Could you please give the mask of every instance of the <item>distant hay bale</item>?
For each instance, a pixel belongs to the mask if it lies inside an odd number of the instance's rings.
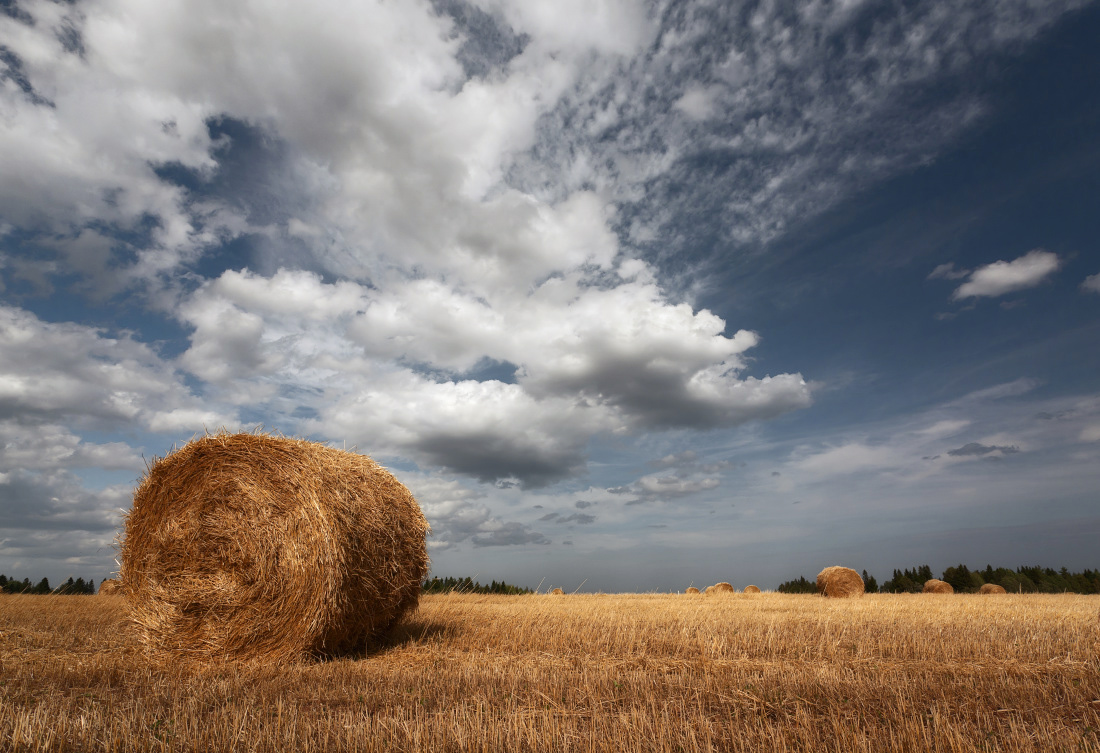
[[[550,595],[564,595],[564,593],[563,589],[559,588],[555,588],[550,591]]]
[[[987,583],[981,586],[979,590],[980,594],[994,595],[999,594],[1005,594],[1006,590],[1000,585]]]
[[[122,591],[120,582],[116,579],[112,579],[108,578],[103,580],[100,585],[99,589],[97,593],[101,596],[117,595],[121,594]]]
[[[413,496],[392,474],[366,456],[307,441],[260,434],[220,433],[201,437],[151,464],[135,493],[120,548],[120,577],[140,639],[155,653],[202,658],[260,658],[276,661],[337,654],[357,649],[387,631],[401,616],[416,608],[429,564],[424,537],[430,528]]]
[[[710,595],[714,593],[715,591],[715,586],[708,586],[704,589],[703,594],[706,595]]]
[[[838,598],[857,598],[863,596],[865,588],[862,577],[853,569],[840,566],[830,566],[822,570],[817,576],[816,585],[817,592],[827,597]]]
[[[734,588],[729,582],[719,582],[712,587],[714,591],[708,591],[715,594],[736,593]]]
[[[756,594],[761,593],[761,589],[754,585],[746,586],[743,592],[747,594]]]
[[[685,592],[687,594],[699,594],[700,592],[699,588],[693,587],[688,587]]]
[[[938,579],[930,579],[925,582],[922,590],[923,593],[944,594],[954,594],[954,589],[950,584]]]

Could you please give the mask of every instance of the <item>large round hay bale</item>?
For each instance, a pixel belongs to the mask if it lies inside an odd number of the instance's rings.
[[[700,592],[699,588],[693,587],[688,587],[685,592],[687,594],[699,594]]]
[[[430,528],[413,496],[393,475],[368,457],[307,441],[259,434],[220,433],[196,439],[162,459],[155,459],[135,492],[120,550],[120,577],[140,638],[154,652],[205,658],[259,658],[281,660],[342,653],[363,647],[418,604],[421,584],[430,567],[424,538]]]
[[[97,595],[101,596],[118,595],[122,592],[120,582],[116,579],[107,578],[103,580],[100,585]]]
[[[923,593],[944,594],[954,594],[954,589],[950,584],[938,579],[930,579],[925,582],[922,590]]]
[[[712,593],[717,594],[736,593],[734,588],[729,582],[719,582],[714,585]]]
[[[555,588],[550,591],[550,595],[564,595],[564,593],[563,589],[559,588]]]
[[[715,591],[715,586],[708,586],[704,589],[703,594],[706,595],[710,595],[714,593]]]
[[[743,592],[747,594],[756,594],[761,593],[761,589],[754,585],[746,586]]]
[[[993,595],[1000,594],[1005,594],[1006,590],[1000,585],[987,583],[982,585],[978,592],[981,594]]]
[[[861,597],[864,593],[864,583],[862,577],[853,569],[840,566],[830,566],[822,570],[818,575],[816,581],[816,588],[817,592],[827,597],[840,598],[846,598]]]

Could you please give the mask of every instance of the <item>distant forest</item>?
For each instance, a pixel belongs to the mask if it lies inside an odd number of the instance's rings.
[[[452,577],[442,578],[435,577],[422,583],[423,593],[445,593],[456,591],[464,593],[521,595],[534,592],[530,589],[495,581],[484,585],[469,578],[456,578]],[[36,585],[28,578],[23,580],[9,579],[6,575],[0,574],[0,592],[15,594],[79,594],[94,595],[96,591],[94,580],[74,579],[70,577],[67,582],[56,588],[51,588],[47,578],[42,578]]]
[[[43,578],[36,584],[32,584],[29,578],[22,581],[7,578],[6,575],[0,574],[0,592],[14,594],[18,593],[35,594],[71,594],[94,595],[96,591],[94,580],[89,579],[86,583],[82,577],[75,580],[70,577],[64,584],[52,589],[47,578]]]
[[[1100,594],[1100,570],[1086,569],[1079,573],[1035,566],[1022,566],[1014,570],[987,565],[984,570],[970,570],[966,565],[961,564],[944,570],[940,579],[950,584],[957,593],[975,593],[986,583],[1001,585],[1008,593],[1057,593]],[[0,574],[0,593],[19,594],[67,594],[94,595],[96,591],[95,580],[71,577],[58,587],[52,587],[46,577],[34,584],[29,578],[19,580]],[[469,578],[433,577],[422,584],[422,593],[433,594],[456,592],[465,593],[519,595],[533,593],[532,589],[495,581],[484,585]],[[891,578],[880,585],[866,570],[862,572],[866,593],[920,593],[926,581],[935,577],[929,565],[922,565],[911,569],[894,570]],[[816,593],[815,582],[801,577],[782,583],[777,590],[782,593]]]
[[[455,591],[463,593],[492,594],[519,595],[533,593],[531,589],[511,585],[504,582],[493,581],[489,584],[483,585],[468,577],[464,578],[449,577],[445,578],[433,577],[422,584],[423,593],[437,594]]]
[[[950,584],[957,593],[975,593],[986,583],[1000,585],[1009,593],[1057,593],[1100,594],[1100,570],[1086,570],[1074,574],[1064,567],[1060,570],[1035,566],[1022,566],[1015,570],[987,565],[984,570],[970,570],[966,565],[960,564],[944,571],[940,579]],[[922,565],[916,568],[901,570],[895,569],[891,578],[880,585],[865,569],[862,573],[866,592],[897,593],[920,593],[926,581],[935,577],[929,565]],[[784,593],[814,593],[816,589],[814,582],[802,577],[780,584],[777,590]]]

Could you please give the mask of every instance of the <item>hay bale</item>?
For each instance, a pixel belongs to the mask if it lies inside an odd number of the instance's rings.
[[[403,615],[417,607],[422,582],[430,567],[424,538],[430,528],[413,496],[392,474],[366,456],[302,440],[265,435],[220,433],[201,437],[151,464],[135,492],[120,548],[120,577],[140,639],[155,653],[202,658],[256,658],[288,660],[354,651],[387,631]]]
[[[548,593],[551,595],[564,595],[564,593],[563,589],[559,588],[554,588]]]
[[[743,592],[747,594],[756,594],[761,593],[761,589],[754,585],[746,586]]]
[[[1000,594],[1005,594],[1006,590],[1000,585],[987,583],[982,585],[978,592],[981,594],[993,595]]]
[[[926,581],[922,589],[923,593],[944,594],[954,594],[954,589],[950,584],[938,579],[931,579]]]
[[[729,582],[721,582],[714,584],[712,593],[717,594],[736,593],[734,588]]]
[[[688,587],[685,592],[687,594],[700,594],[700,590],[698,588],[694,587]]]
[[[824,568],[818,575],[816,581],[816,588],[817,592],[827,597],[840,598],[858,598],[864,594],[864,583],[862,577],[853,569],[840,566],[832,566]]]
[[[715,586],[708,586],[704,589],[703,594],[705,595],[709,595],[713,594],[715,590]]]
[[[103,580],[100,585],[97,595],[101,596],[120,595],[122,591],[120,582],[116,579],[107,578]]]

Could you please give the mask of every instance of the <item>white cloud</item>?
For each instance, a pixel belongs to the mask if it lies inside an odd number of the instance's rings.
[[[1035,378],[1022,377],[1012,381],[998,384],[968,393],[954,402],[960,404],[997,400],[1024,395],[1040,387],[1043,383]]]
[[[692,6],[673,12],[627,0],[571,5],[482,0],[477,3],[513,39],[527,40],[483,75],[467,79],[458,57],[471,51],[449,17],[425,2],[348,4],[325,0],[300,8],[163,0],[153,10],[139,0],[106,0],[78,6],[23,0],[18,5],[35,23],[0,17],[0,42],[16,57],[31,94],[8,78],[0,93],[9,116],[0,128],[0,197],[9,223],[34,233],[57,257],[38,272],[47,277],[74,270],[95,281],[82,287],[93,295],[162,276],[195,263],[206,249],[247,232],[289,257],[307,247],[320,267],[367,282],[393,266],[431,270],[479,291],[499,284],[525,285],[582,262],[605,266],[616,251],[604,221],[629,206],[625,222],[639,234],[665,226],[667,245],[653,254],[675,253],[697,230],[670,226],[683,217],[720,217],[721,232],[740,242],[764,242],[877,176],[922,161],[971,122],[979,105],[961,100],[906,115],[900,94],[960,71],[972,57],[1030,37],[1084,0],[1035,4],[1019,0],[978,7],[960,0],[884,14],[872,28],[859,30],[860,3],[759,6],[743,24],[737,7]],[[216,181],[232,170],[232,138],[213,139],[207,126],[221,118],[247,124],[277,148],[266,155],[283,167],[231,197],[218,197]],[[684,160],[711,153],[737,154],[734,168],[719,175],[688,175]],[[199,188],[186,190],[156,174],[162,165],[182,168],[196,176]],[[79,54],[61,40],[79,38]],[[724,197],[716,204],[698,191]],[[715,34],[717,19],[730,33]]]
[[[716,102],[718,92],[701,87],[691,87],[675,102],[674,107],[682,111],[689,119],[697,121],[704,121],[714,115],[717,109]]]
[[[936,266],[928,276],[928,279],[947,279],[952,280],[964,278],[971,274],[971,270],[961,269],[956,269],[954,263],[949,262]]]
[[[1035,249],[1010,262],[998,261],[974,270],[970,275],[970,279],[955,290],[952,296],[953,300],[960,300],[970,297],[994,297],[1036,286],[1056,271],[1062,263],[1056,254],[1039,249]]]
[[[171,367],[152,350],[125,333],[111,338],[95,328],[77,324],[44,322],[29,312],[8,306],[0,306],[0,419],[13,418],[32,423],[65,421],[92,426],[115,428],[135,424],[149,428],[162,421],[165,414],[180,409],[200,410],[199,402]],[[213,418],[219,414],[204,408],[203,413]],[[232,413],[222,419],[233,420]]]
[[[270,278],[230,271],[196,291],[179,308],[181,318],[195,328],[180,364],[201,378],[226,387],[223,397],[253,404],[265,400],[273,410],[288,399],[286,414],[307,406],[316,415],[303,425],[308,432],[358,441],[369,438],[373,450],[412,458],[430,467],[443,466],[487,480],[515,475],[529,484],[541,484],[584,471],[586,447],[591,437],[650,428],[731,426],[809,405],[809,389],[798,374],[743,378],[741,354],[755,345],[758,336],[745,330],[726,338],[724,321],[709,312],[666,301],[646,274],[598,286],[576,270],[524,290],[505,287],[474,295],[437,279],[392,277],[383,290],[348,282],[324,283],[313,273],[282,271]],[[515,378],[480,379],[469,375],[483,363],[511,364]]]
[[[430,551],[437,552],[454,548],[468,541],[475,547],[550,543],[543,534],[518,521],[505,521],[493,514],[485,502],[483,492],[472,490],[457,481],[421,474],[402,474],[403,479],[415,496],[432,528],[432,533],[428,540]]]
[[[559,197],[591,184],[625,208],[624,231],[641,244],[662,238],[653,254],[673,256],[717,235],[733,246],[765,244],[882,176],[924,163],[981,117],[984,103],[969,91],[956,97],[921,98],[919,108],[912,96],[966,70],[977,56],[997,52],[1034,36],[1084,0],[1041,4],[1022,0],[990,4],[955,1],[907,6],[875,6],[873,24],[859,3],[761,3],[748,10],[737,4],[695,3],[667,8],[661,15],[661,29],[651,49],[629,62],[606,58],[586,61],[584,73],[541,121],[535,149],[519,156],[512,174],[519,187],[541,197]]]
[[[940,438],[955,435],[969,426],[972,422],[967,419],[943,419],[926,428],[918,430],[918,433],[923,436]]]
[[[39,424],[23,425],[11,420],[2,420],[0,424],[0,470],[11,471],[20,469],[42,471],[77,468],[101,468],[111,470],[141,470],[143,462],[139,454],[127,444],[122,442],[97,443],[84,441],[65,427],[57,424]]]
[[[888,446],[871,446],[857,441],[815,452],[795,460],[792,464],[793,469],[818,476],[845,475],[867,471],[880,470],[898,466],[901,460],[896,449]]]
[[[562,0],[553,4],[518,2],[507,0],[474,0],[475,5],[502,14],[515,31],[531,35],[535,43],[549,51],[584,52],[588,50],[617,55],[634,55],[650,42],[656,30],[649,16],[649,5],[635,0]]]
[[[1091,292],[1100,293],[1100,273],[1099,273],[1086,277],[1081,286],[1082,290],[1086,292]]]

